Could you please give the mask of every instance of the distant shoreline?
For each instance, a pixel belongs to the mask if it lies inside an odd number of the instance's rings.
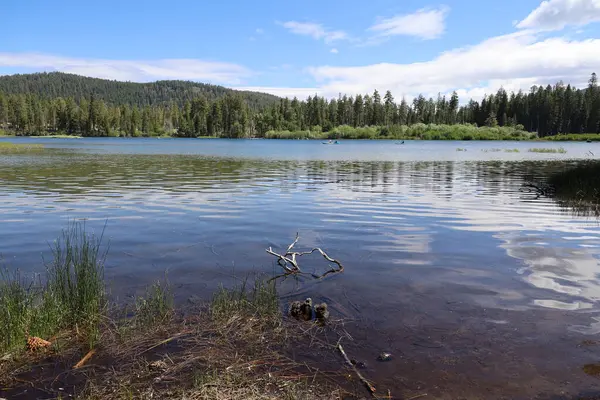
[[[497,142],[511,142],[515,141],[526,142],[560,142],[564,141],[573,142],[600,142],[600,134],[570,134],[568,135],[559,135],[540,138],[525,139],[517,138],[503,138],[497,139],[493,138],[473,139],[435,138],[390,138],[386,137],[378,138],[348,138],[334,139],[340,141],[365,141],[369,140],[386,141],[457,141],[484,142],[492,141]],[[109,138],[116,139],[213,139],[236,140],[283,140],[294,141],[301,140],[318,141],[331,140],[328,138],[292,138],[282,137],[260,138],[247,137],[245,138],[233,138],[206,136],[196,137],[166,136],[100,136],[62,135],[18,135],[2,134],[0,138],[37,139],[105,139]]]

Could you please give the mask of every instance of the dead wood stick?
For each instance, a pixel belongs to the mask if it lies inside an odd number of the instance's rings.
[[[73,369],[78,369],[82,367],[87,361],[89,361],[95,353],[95,351],[96,350],[92,349],[78,362],[73,366]]]
[[[285,270],[286,274],[294,274],[301,273],[301,270],[299,266],[297,257],[313,254],[314,252],[318,252],[328,261],[337,265],[337,269],[333,267],[321,275],[311,274],[315,279],[320,279],[330,274],[335,273],[342,272],[344,269],[343,265],[337,260],[332,258],[324,251],[320,248],[314,248],[310,251],[298,252],[292,252],[292,250],[299,240],[299,235],[297,232],[295,239],[288,247],[285,254],[276,253],[270,246],[266,251],[267,253],[277,257],[279,265]]]
[[[270,248],[266,250],[267,253],[275,256],[278,257],[278,262],[283,260],[284,264],[279,263],[284,269],[290,273],[293,273],[301,270],[299,268],[295,261],[287,257],[287,253],[286,255],[282,255],[277,253],[272,250],[272,248]],[[294,267],[294,269],[288,267],[287,264],[288,263]]]
[[[339,343],[338,342],[337,347],[338,349],[344,358],[347,364],[350,366],[361,381],[366,387],[372,395],[374,395],[376,391],[376,389],[360,372],[351,361],[345,352],[341,344]]]
[[[287,249],[286,254],[290,253],[290,252],[295,245],[296,245],[299,240],[299,233],[297,232],[295,239],[292,244],[289,245]]]

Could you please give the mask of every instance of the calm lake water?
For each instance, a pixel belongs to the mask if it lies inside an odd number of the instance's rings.
[[[582,365],[600,362],[600,269],[600,222],[593,216],[579,216],[553,199],[522,190],[525,183],[542,184],[550,176],[587,160],[600,158],[600,143],[446,142],[343,141],[338,145],[324,145],[319,141],[206,140],[181,139],[1,139],[22,143],[45,143],[47,150],[38,155],[0,155],[0,252],[7,267],[32,272],[43,272],[42,257],[50,257],[48,245],[71,220],[85,220],[88,230],[100,232],[105,223],[110,245],[107,261],[107,273],[114,298],[129,299],[167,271],[180,302],[207,299],[220,283],[228,285],[252,272],[275,274],[281,271],[265,248],[284,250],[300,232],[299,250],[319,246],[345,265],[345,272],[320,281],[308,279],[280,282],[279,290],[285,302],[308,297],[331,304],[333,318],[346,320],[345,328],[355,341],[346,340],[346,352],[368,363],[366,373],[384,393],[389,388],[397,397],[428,393],[428,398],[451,399],[570,399],[583,394],[600,392],[599,379],[584,374]],[[329,266],[318,256],[300,260],[306,272],[324,272]],[[531,147],[565,148],[566,154],[528,153]],[[375,360],[381,351],[390,351],[395,358],[382,364]]]

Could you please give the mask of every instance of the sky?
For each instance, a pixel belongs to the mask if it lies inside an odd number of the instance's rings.
[[[600,0],[506,0],[502,2],[474,0],[368,0],[305,0],[301,2],[287,2],[279,0],[231,0],[209,1],[185,0],[112,0],[92,1],[70,0],[0,0],[0,75],[48,71],[60,71],[101,78],[140,82],[170,79],[183,79],[300,98],[316,94],[328,97],[390,90],[396,98],[448,94],[456,90],[462,100],[479,99],[500,89],[528,91],[531,86],[553,84],[560,80],[578,87],[585,86],[592,72],[600,72]]]

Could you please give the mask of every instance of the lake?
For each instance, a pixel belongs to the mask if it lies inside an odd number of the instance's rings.
[[[345,272],[319,280],[307,278],[282,280],[278,288],[284,302],[309,297],[330,303],[333,319],[344,319],[344,327],[354,340],[344,342],[347,353],[368,363],[366,373],[381,390],[407,396],[428,392],[429,398],[450,399],[568,399],[600,391],[598,378],[584,374],[583,365],[600,362],[600,225],[597,217],[578,213],[553,198],[528,190],[523,184],[541,185],[552,175],[600,156],[600,144],[528,142],[343,141],[338,145],[324,145],[319,141],[287,141],[200,139],[66,139],[16,138],[0,140],[22,143],[43,143],[47,149],[38,154],[0,156],[0,251],[5,266],[31,273],[44,271],[42,259],[51,255],[48,245],[71,220],[85,220],[87,230],[100,233],[104,226],[110,248],[107,259],[107,276],[113,297],[126,302],[166,272],[180,304],[207,298],[222,283],[230,286],[251,273],[280,274],[276,259],[264,251],[270,247],[283,252],[299,232],[298,250],[318,246],[345,265]],[[305,272],[322,273],[330,267],[317,255],[300,260]],[[528,148],[564,148],[566,153],[529,153]],[[392,352],[393,361],[381,363],[375,360],[381,351]]]

